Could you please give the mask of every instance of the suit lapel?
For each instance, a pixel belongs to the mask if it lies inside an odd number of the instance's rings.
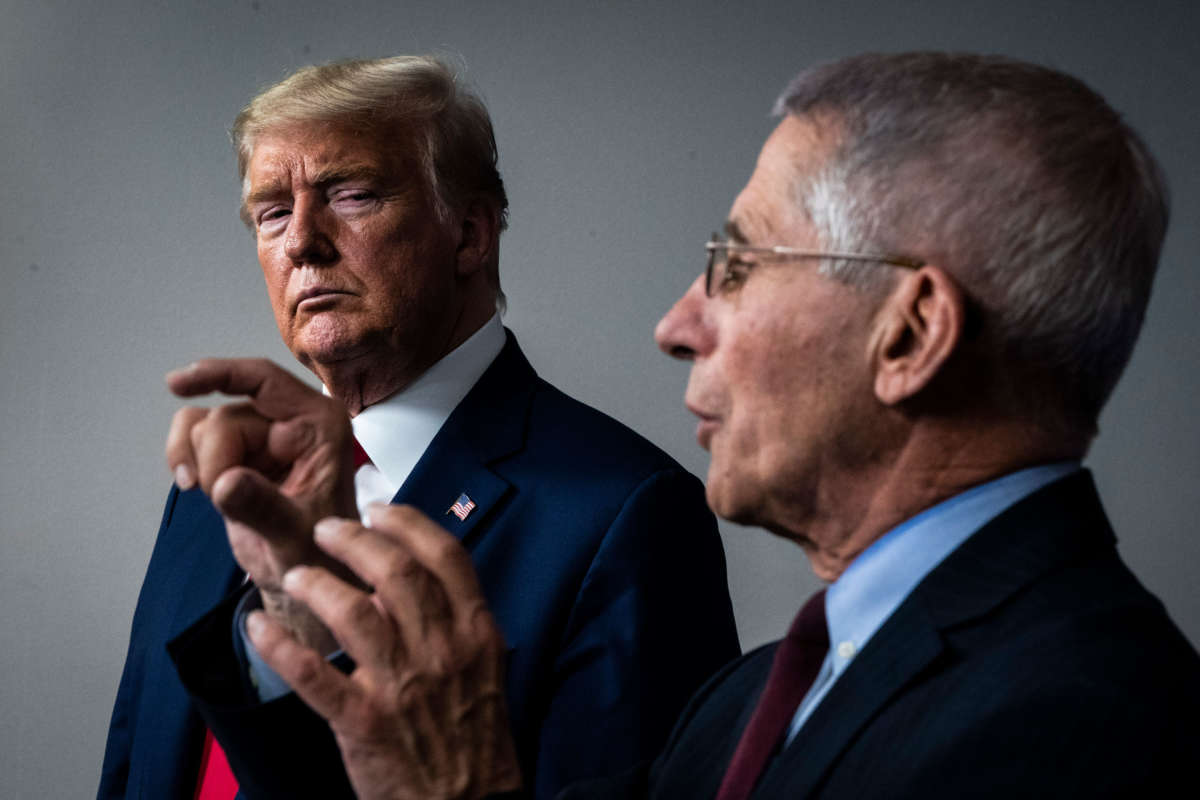
[[[827,770],[861,728],[896,694],[914,677],[937,659],[944,646],[937,630],[920,605],[905,603],[872,638],[861,654],[839,678],[788,747],[771,763],[755,791],[756,797],[804,796],[818,784]]]
[[[462,540],[466,540],[495,509],[512,489],[511,484],[493,469],[493,464],[524,448],[529,414],[537,376],[519,349],[511,332],[507,332],[507,340],[501,352],[452,413],[392,501],[414,505]],[[462,516],[450,512],[451,507],[464,493],[473,506]]]
[[[945,648],[942,631],[974,621],[1049,570],[1097,547],[1110,546],[1114,540],[1089,473],[1084,470],[1063,478],[1025,498],[982,527],[927,576],[876,633],[827,694],[793,741],[769,766],[753,794],[758,797],[805,796],[817,788],[827,772],[865,726],[921,672],[933,666]]]
[[[470,447],[455,447],[453,436],[442,437],[443,428],[392,502],[414,505],[462,541],[490,514],[511,488],[509,482],[488,468],[486,459]],[[463,518],[452,513],[450,509],[463,493],[473,505]]]

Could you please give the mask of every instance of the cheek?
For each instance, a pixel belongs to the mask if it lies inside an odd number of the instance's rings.
[[[260,247],[258,251],[259,262],[263,277],[264,284],[276,323],[281,333],[286,336],[290,325],[291,314],[287,308],[287,283],[292,271],[288,269],[279,267],[279,261],[268,248]]]
[[[725,373],[733,412],[748,418],[742,421],[751,424],[763,422],[779,413],[800,390],[800,377],[811,359],[806,355],[798,332],[785,327],[758,324],[751,327],[748,335],[741,338],[738,345],[729,349]]]

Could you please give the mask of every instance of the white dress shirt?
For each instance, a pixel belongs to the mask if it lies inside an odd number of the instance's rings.
[[[500,353],[507,338],[498,312],[457,348],[442,358],[408,386],[386,399],[363,410],[351,420],[355,437],[371,460],[359,468],[355,475],[356,498],[359,514],[364,519],[368,504],[391,502],[449,416]],[[234,616],[235,635],[242,641],[246,669],[261,701],[265,702],[288,694],[292,689],[262,659],[245,633],[244,621],[249,612],[261,606],[261,599],[256,589],[240,600]]]
[[[407,387],[388,398],[361,411],[351,422],[357,440],[372,461],[360,468],[354,477],[359,514],[365,516],[366,505],[376,502],[389,503],[403,484],[449,416],[498,355],[505,342],[505,332],[498,312],[468,339],[436,363]]]

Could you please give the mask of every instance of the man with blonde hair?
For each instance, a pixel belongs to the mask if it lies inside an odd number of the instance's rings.
[[[355,668],[346,642],[282,589],[281,577],[293,567],[322,566],[352,581],[354,577],[313,543],[313,523],[327,515],[360,516],[373,501],[419,506],[470,551],[506,640],[504,679],[496,684],[512,711],[516,757],[539,796],[549,797],[568,781],[632,764],[657,750],[687,696],[707,674],[738,653],[720,541],[699,482],[657,448],[617,422],[569,398],[537,377],[500,321],[499,240],[508,209],[490,121],[482,103],[435,59],[403,57],[308,67],[258,95],[239,116],[232,130],[242,185],[242,217],[253,231],[277,327],[290,350],[326,387],[322,396],[266,360],[205,360],[168,375],[169,388],[184,398],[218,391],[247,399],[215,408],[183,408],[172,423],[165,450],[175,480],[138,604],[109,736],[99,796],[172,798],[258,797],[352,797],[330,726],[303,704],[246,640],[243,619],[256,608],[342,670]]]

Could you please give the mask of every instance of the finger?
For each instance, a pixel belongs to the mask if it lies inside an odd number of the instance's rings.
[[[311,405],[326,402],[325,397],[282,368],[267,359],[203,359],[183,368],[167,373],[167,385],[174,394],[184,397],[191,397],[215,392],[249,397],[257,411],[272,419],[285,419],[296,415],[299,410]]]
[[[387,672],[394,673],[396,668],[404,659],[404,651],[396,628],[391,621],[379,608],[370,595],[351,586],[324,569],[315,567],[295,567],[284,576],[283,587],[291,596],[307,605],[327,627],[341,646],[359,665],[376,674]]]
[[[264,612],[256,611],[247,616],[246,627],[251,641],[265,662],[291,686],[302,699],[320,715],[332,724],[337,724],[356,701],[362,691],[352,680],[330,664],[315,651],[300,644],[280,625],[269,618]]]
[[[291,465],[284,486],[290,494],[309,491],[311,487],[340,486],[345,495],[337,499],[339,505],[325,509],[322,514],[344,514],[355,511],[353,478],[354,472],[353,436],[348,417],[342,409],[337,409],[334,413],[322,418],[309,414],[271,424],[267,442],[267,453],[273,463]]]
[[[173,417],[168,433],[165,449],[165,454],[168,467],[173,474],[177,485],[183,490],[191,489],[196,483],[197,475],[196,459],[191,442],[191,429],[208,415],[208,408],[185,407],[178,410]]]
[[[273,544],[300,542],[307,549],[310,538],[305,513],[296,503],[281,493],[275,484],[254,470],[236,466],[223,471],[214,482],[210,496],[214,504],[224,517],[253,529]]]
[[[211,497],[216,479],[229,468],[251,463],[262,466],[269,427],[269,421],[260,415],[248,404],[230,404],[212,409],[190,429],[190,440],[200,484]]]
[[[373,505],[367,514],[372,528],[387,534],[404,547],[421,566],[433,575],[442,588],[455,617],[464,621],[473,619],[486,604],[473,564],[468,553],[455,538],[438,524],[412,506]]]
[[[401,545],[384,533],[367,528],[351,520],[328,518],[319,522],[314,529],[314,537],[320,546],[337,559],[348,566],[363,580],[373,586],[382,606],[395,622],[407,652],[443,652],[446,622],[452,619],[448,602],[436,579],[417,562]],[[436,642],[430,640],[430,634],[437,631]]]

